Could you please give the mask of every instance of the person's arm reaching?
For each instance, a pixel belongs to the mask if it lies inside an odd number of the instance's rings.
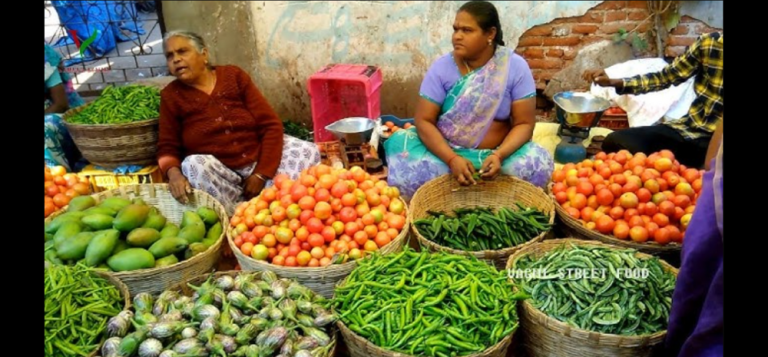
[[[697,74],[701,66],[701,52],[703,43],[707,40],[706,34],[698,38],[696,42],[689,46],[683,54],[675,58],[673,62],[668,65],[660,71],[655,72],[622,79],[612,79],[608,77],[604,70],[588,71],[584,74],[584,79],[595,83],[601,86],[611,87],[615,87],[617,94],[641,94],[663,90],[671,86],[681,84]]]

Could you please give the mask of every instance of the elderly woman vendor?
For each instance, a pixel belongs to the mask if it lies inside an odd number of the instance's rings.
[[[246,72],[235,66],[209,66],[209,52],[203,39],[197,34],[181,31],[167,33],[164,44],[169,72],[177,78],[162,90],[161,96],[158,156],[159,165],[169,179],[172,193],[177,200],[185,203],[191,187],[205,191],[220,201],[231,214],[238,202],[257,196],[277,173],[284,173],[296,180],[303,169],[320,163],[320,153],[315,145],[285,135],[281,121]]]
[[[384,143],[389,165],[388,181],[390,185],[398,187],[405,196],[409,197],[428,180],[449,172],[463,185],[475,183],[473,176],[477,170],[481,170],[483,178],[491,179],[500,173],[517,176],[538,186],[545,186],[554,168],[553,158],[545,148],[531,142],[535,121],[535,86],[532,74],[525,60],[505,46],[497,9],[489,2],[473,1],[463,5],[456,15],[453,25],[453,51],[436,60],[426,74],[420,89],[421,97],[415,115],[415,129],[400,130]]]

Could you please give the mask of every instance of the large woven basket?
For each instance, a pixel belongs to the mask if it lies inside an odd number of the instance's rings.
[[[558,204],[552,192],[553,184],[549,184],[549,195],[557,213],[558,220],[562,223],[560,226],[567,234],[565,235],[588,240],[594,240],[627,248],[631,248],[649,254],[663,256],[677,254],[681,251],[681,245],[677,243],[670,243],[666,245],[661,245],[651,240],[644,243],[640,243],[629,240],[623,240],[588,229],[581,221],[570,216],[564,208]]]
[[[224,232],[217,241],[217,242],[204,252],[191,258],[169,266],[124,272],[113,272],[107,273],[119,279],[129,288],[131,295],[142,293],[158,294],[169,287],[193,277],[212,271],[221,254]],[[167,184],[125,185],[112,190],[97,193],[92,195],[98,202],[110,197],[121,197],[129,199],[140,197],[149,205],[155,207],[171,222],[179,224],[185,211],[196,210],[200,207],[208,207],[215,210],[223,227],[229,225],[229,219],[223,206],[215,199],[204,191],[194,189],[187,204],[182,204],[173,198]],[[67,210],[63,209],[45,219],[46,224]]]
[[[169,288],[171,290],[177,291],[186,296],[191,296],[196,292],[190,288],[188,284],[198,286],[202,284],[212,276],[215,279],[221,276],[227,275],[232,277],[236,277],[242,272],[238,271],[221,271],[213,273],[200,275],[189,279]],[[334,331],[329,334],[333,346],[328,354],[324,356],[317,356],[320,357],[334,357],[338,346],[338,331]],[[276,273],[279,278],[288,278],[283,276],[278,273]],[[260,274],[260,272],[256,272],[256,274]]]
[[[550,216],[549,223],[554,224],[555,214],[553,202],[543,190],[525,181],[512,176],[501,176],[491,181],[484,181],[480,184],[473,186],[462,186],[449,175],[444,175],[428,182],[417,190],[410,203],[409,219],[411,223],[417,220],[429,217],[428,211],[440,211],[451,212],[455,209],[460,208],[490,207],[495,210],[504,207],[515,209],[517,201],[523,205],[537,209]],[[465,251],[457,250],[436,244],[421,235],[414,224],[412,229],[420,244],[432,252],[441,251],[459,255],[472,255],[483,261],[495,265],[499,270],[504,269],[509,256],[523,247],[550,237],[552,233],[551,229],[523,244],[513,247],[497,250],[473,251]]]
[[[653,356],[662,345],[666,336],[666,330],[649,335],[627,336],[600,333],[576,328],[549,316],[532,306],[530,302],[526,300],[519,305],[523,347],[530,356],[555,356],[559,357],[584,356],[600,356],[633,357]],[[509,258],[507,269],[513,269],[520,258],[530,254],[539,257],[549,251],[563,246],[602,247],[617,249],[623,248],[594,241],[575,239],[557,239],[542,242],[525,247]],[[660,261],[665,270],[671,272],[677,277],[678,270],[662,260]],[[635,256],[642,259],[650,258],[653,256],[639,252]]]
[[[240,251],[234,243],[233,239],[235,238],[232,227],[228,225],[226,231],[229,245],[240,265],[242,270],[249,271],[263,271],[267,270],[275,272],[279,276],[295,280],[319,294],[327,298],[332,298],[337,283],[345,278],[356,268],[357,264],[354,259],[342,264],[333,264],[323,267],[287,267],[274,265],[265,261],[260,261],[247,256]],[[379,250],[380,254],[385,255],[401,251],[405,245],[409,230],[410,221],[407,217],[408,208],[404,201],[403,202],[406,212],[406,222],[399,235],[388,244]]]
[[[106,124],[94,125],[69,123],[67,119],[84,110],[91,103],[66,111],[63,117],[63,122],[77,147],[85,159],[94,164],[106,168],[113,168],[125,165],[147,165],[155,163],[158,138],[159,119],[155,119],[125,124]]]
[[[414,356],[391,351],[382,348],[374,344],[352,331],[342,322],[338,320],[337,325],[343,337],[345,344],[348,348],[350,357],[414,357]],[[513,333],[504,338],[497,344],[480,353],[463,356],[464,357],[506,357],[513,337]]]
[[[336,324],[341,333],[345,344],[349,352],[350,357],[416,357],[411,355],[396,352],[382,348],[351,330],[339,319]],[[506,357],[513,340],[513,337],[519,328],[519,325],[514,331],[500,341],[495,345],[479,353],[463,356],[464,357]],[[346,277],[337,284],[337,287],[343,287],[346,282]]]

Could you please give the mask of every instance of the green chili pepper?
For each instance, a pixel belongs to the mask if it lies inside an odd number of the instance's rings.
[[[425,252],[419,253],[407,249],[402,253],[392,256],[381,256],[375,253],[372,258],[359,261],[358,267],[337,290],[332,305],[340,320],[361,336],[382,348],[405,354],[432,356],[464,356],[486,349],[512,333],[517,326],[516,305],[517,301],[511,285],[504,275],[489,265],[476,259],[442,253],[430,254]],[[370,302],[375,300],[376,311],[370,311],[364,321],[357,321],[350,309],[360,311],[363,304],[350,304],[349,300]],[[471,212],[464,218],[469,224]],[[484,326],[500,326],[494,330]],[[487,290],[489,294],[479,293]]]
[[[65,117],[65,121],[75,124],[124,124],[139,121],[158,118],[159,114],[160,92],[157,88],[139,85],[129,85],[118,87],[110,86],[103,91],[100,97],[73,115]]]
[[[501,208],[495,212],[489,208],[462,208],[454,210],[455,216],[451,217],[439,212],[427,212],[429,217],[419,219],[415,221],[414,226],[421,235],[440,245],[455,249],[472,251],[504,249],[522,244],[550,229],[549,216],[535,209],[524,207],[517,202],[518,213],[507,207]]]

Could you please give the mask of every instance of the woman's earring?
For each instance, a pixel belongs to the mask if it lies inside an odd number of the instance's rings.
[[[491,45],[492,43],[492,39],[489,39],[488,41],[488,45]]]

